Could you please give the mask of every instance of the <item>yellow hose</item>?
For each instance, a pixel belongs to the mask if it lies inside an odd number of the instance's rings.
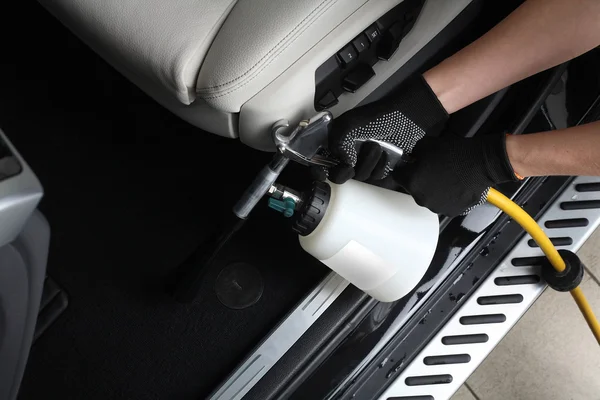
[[[518,205],[497,190],[491,188],[488,195],[487,201],[500,209],[521,225],[524,229],[540,247],[554,268],[561,273],[566,267],[564,261],[546,234],[533,218]],[[598,342],[600,345],[600,325],[589,303],[583,293],[580,286],[570,291],[571,294]]]

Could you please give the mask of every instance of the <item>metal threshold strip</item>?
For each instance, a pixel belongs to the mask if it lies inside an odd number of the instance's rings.
[[[466,299],[460,308],[378,399],[383,400],[436,400],[449,399],[468,378],[543,292],[547,285],[541,280],[538,264],[543,256],[541,250],[530,242],[531,236],[525,235],[470,297]],[[538,221],[545,229],[550,238],[561,238],[558,248],[577,251],[600,224],[600,177],[580,177],[575,178]]]

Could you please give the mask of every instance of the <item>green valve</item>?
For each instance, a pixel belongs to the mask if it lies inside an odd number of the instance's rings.
[[[271,197],[268,202],[268,206],[273,209],[282,213],[286,218],[292,217],[294,213],[296,204],[294,200],[290,198],[287,198],[283,200],[278,200]]]

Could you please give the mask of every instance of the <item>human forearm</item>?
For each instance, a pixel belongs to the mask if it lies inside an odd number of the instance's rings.
[[[507,137],[506,144],[510,162],[516,172],[523,176],[572,175],[589,175],[600,176],[600,121],[576,127],[556,131],[525,135]]]
[[[571,59],[599,45],[600,41],[600,0],[527,0],[525,3],[484,36],[424,74],[425,78],[448,112],[452,113],[515,82]]]
[[[394,178],[408,193],[412,195],[417,203],[437,213],[449,216],[457,216],[471,209],[485,200],[488,189],[506,182],[517,181],[516,173],[526,176],[565,175],[600,175],[600,122],[590,124],[558,131],[507,137],[497,134],[477,135],[471,139],[449,134],[436,137],[426,136],[417,143],[411,154],[411,162],[397,166],[392,173]]]

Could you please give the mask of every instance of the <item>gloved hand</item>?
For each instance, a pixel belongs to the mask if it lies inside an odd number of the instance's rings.
[[[360,147],[360,155],[357,149],[357,143],[369,139],[374,139],[388,142],[402,149],[405,154],[410,153],[417,142],[427,134],[434,135],[439,133],[448,119],[448,115],[436,96],[422,76],[417,76],[407,80],[396,90],[381,100],[350,110],[334,120],[329,138],[329,151],[343,163],[329,171],[328,179],[335,183],[341,184],[352,178],[363,181],[369,179],[381,179],[387,176],[394,166],[388,163],[386,155],[377,143],[367,142]]]
[[[519,180],[512,167],[507,155],[505,135],[488,135],[481,137],[463,138],[452,135],[437,138],[427,137],[418,142],[413,151],[410,163],[400,166],[393,171],[392,176],[415,200],[420,205],[428,208],[436,213],[452,217],[470,212],[475,207],[486,201],[489,188],[500,183]]]

